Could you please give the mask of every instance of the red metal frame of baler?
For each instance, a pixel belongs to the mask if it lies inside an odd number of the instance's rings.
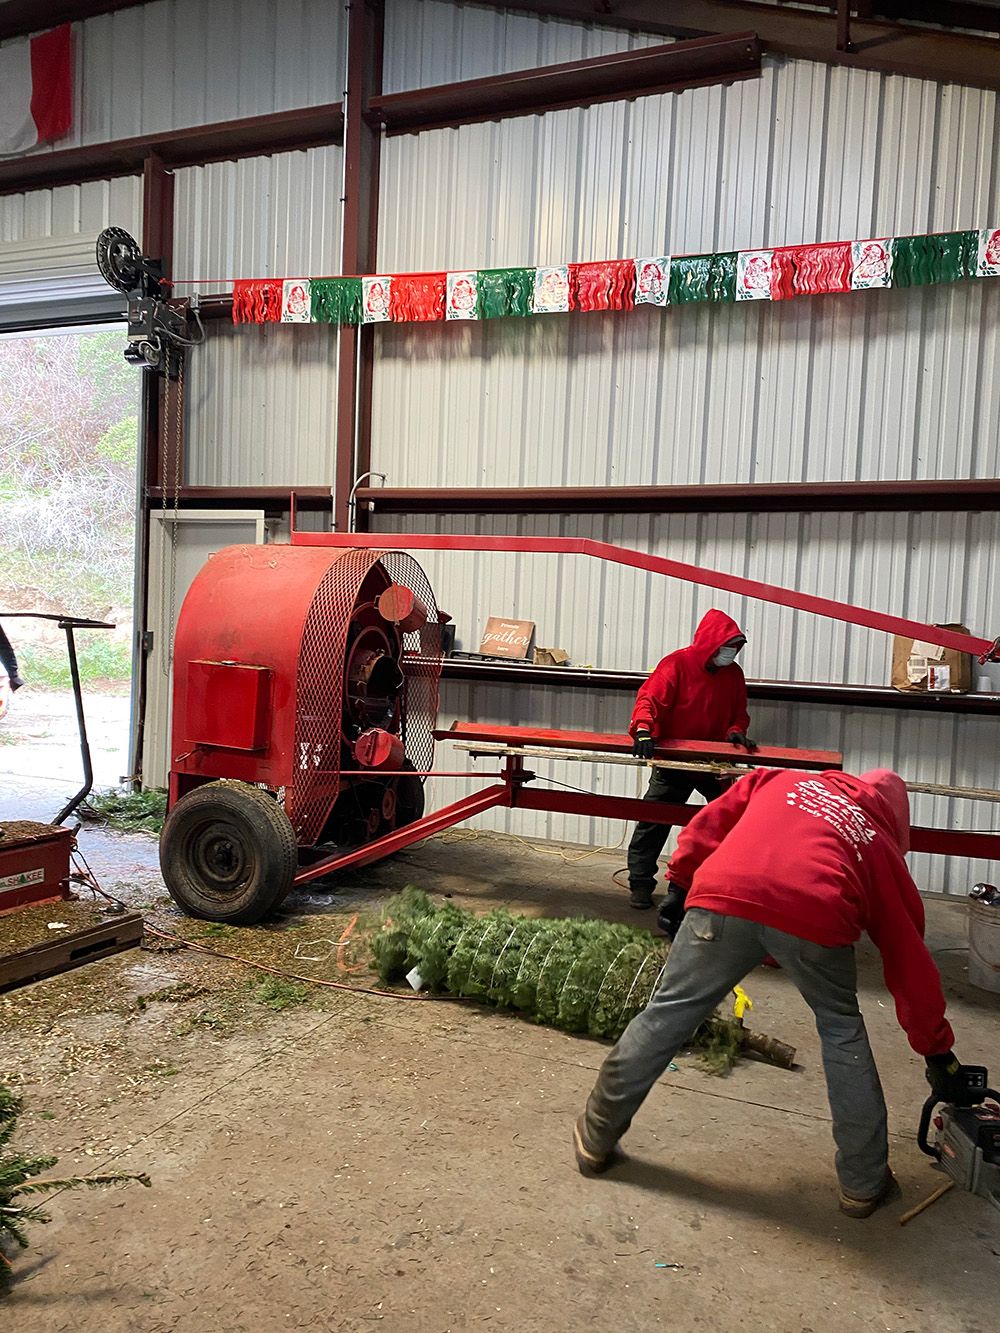
[[[650,554],[584,538],[421,534],[317,533],[296,531],[294,494],[291,503],[291,544],[362,549],[434,550],[583,555],[858,625],[916,639],[975,655],[982,661],[1000,661],[1000,637],[988,640],[841,602],[706,569]],[[490,808],[502,806],[576,815],[685,825],[700,807],[531,787],[532,774],[525,768],[523,755],[507,755],[501,782],[348,853],[333,855],[299,872],[295,882],[302,883],[344,868],[370,864]],[[911,850],[947,855],[1000,860],[1000,835],[925,827],[912,828]],[[591,733],[549,732],[533,734],[535,745],[558,743],[562,748],[598,748]],[[628,754],[631,742],[627,736],[606,736],[603,750]],[[507,735],[520,731],[519,744],[527,744],[523,729],[492,729]],[[677,757],[674,746],[657,752],[660,758]],[[787,751],[788,758],[803,752]]]

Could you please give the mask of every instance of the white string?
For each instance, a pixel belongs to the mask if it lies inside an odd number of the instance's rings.
[[[630,999],[640,976],[650,958],[654,956],[651,954],[647,954],[636,974],[625,1001],[619,1013],[619,1023],[623,1014],[627,1011]]]
[[[618,953],[609,966],[605,973],[600,986],[593,1002],[591,1013],[596,1008],[607,979],[618,960],[629,946],[627,944],[622,946]]]
[[[496,923],[488,923],[482,934],[478,945],[468,969],[466,980],[467,984],[471,981],[476,960],[486,938],[495,928]]]
[[[500,962],[510,942],[522,923],[516,923],[509,935],[497,958],[489,984],[489,992],[493,991],[496,972]]]
[[[539,929],[538,933],[534,936],[524,954],[514,983],[515,987],[519,984],[524,965],[532,949],[539,939],[543,939],[543,930]]]
[[[655,980],[646,1002],[647,1006],[649,1004],[659,985],[661,979],[666,969],[669,960],[666,960],[663,965]]]

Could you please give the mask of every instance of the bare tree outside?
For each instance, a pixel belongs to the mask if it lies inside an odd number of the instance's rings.
[[[0,610],[62,613],[113,621],[114,631],[79,631],[77,647],[98,771],[104,754],[104,780],[118,780],[127,743],[129,685],[131,666],[135,501],[140,375],[122,359],[123,334],[117,330],[0,339]],[[3,623],[16,651],[25,688],[14,695],[0,729],[0,767],[7,769],[6,793],[28,793],[31,778],[60,779],[65,770],[79,767],[65,638],[53,623],[11,618]]]

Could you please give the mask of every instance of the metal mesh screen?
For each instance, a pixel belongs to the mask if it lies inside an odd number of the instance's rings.
[[[316,841],[338,790],[341,761],[340,751],[345,648],[353,607],[366,574],[379,560],[381,552],[352,550],[333,561],[317,590],[304,627],[299,661],[293,783],[286,797],[286,808],[300,843],[309,845]]]
[[[304,628],[299,661],[293,783],[286,794],[286,808],[300,843],[311,846],[319,837],[339,789],[346,648],[353,614],[366,581],[372,574],[381,587],[393,582],[409,587],[428,610],[428,623],[418,631],[402,633],[404,680],[401,732],[407,758],[419,773],[432,767],[441,659],[441,629],[434,594],[421,567],[412,557],[400,552],[349,550],[333,562],[316,591]]]
[[[442,662],[442,628],[438,621],[438,610],[433,591],[421,566],[409,555],[399,552],[388,552],[382,558],[382,563],[391,581],[409,588],[428,611],[428,622],[419,630],[403,634],[403,668],[405,676],[405,686],[402,737],[405,743],[406,757],[418,772],[425,772],[433,766],[434,748],[433,731],[436,725],[439,699],[438,688]]]

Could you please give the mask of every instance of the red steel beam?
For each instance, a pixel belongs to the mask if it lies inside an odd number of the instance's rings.
[[[149,2],[149,0],[7,0],[0,7],[0,41],[33,33],[58,26],[65,22],[74,22],[135,7]]]
[[[847,52],[853,49],[851,38],[851,0],[836,0],[837,48],[839,52]]]
[[[1000,511],[1000,479],[988,478],[971,480],[780,483],[692,486],[493,487],[359,487],[357,494],[359,506],[383,513],[444,513],[465,514],[580,513],[861,512],[871,510],[886,512]]]
[[[319,106],[187,128],[39,154],[0,162],[0,195],[140,174],[148,157],[155,156],[170,168],[187,167],[217,161],[292,151],[341,142],[343,135],[343,115],[339,103]]]
[[[148,619],[150,514],[147,501],[137,517],[136,547],[138,600],[133,638],[134,726],[132,730],[129,775],[137,785],[141,777],[148,688],[148,656],[144,648]],[[172,277],[174,231],[174,176],[157,156],[151,154],[143,162],[142,254],[162,262],[164,278]],[[139,493],[148,495],[149,481],[160,478],[165,451],[176,447],[176,436],[170,441],[164,440],[165,401],[168,393],[175,408],[177,404],[177,386],[158,373],[149,371],[141,375],[140,410],[142,451],[139,466]],[[180,446],[183,454],[183,426]],[[168,466],[166,475],[174,475]]]
[[[452,535],[399,533],[357,534],[296,532],[293,526],[291,544],[382,549],[476,551],[583,555],[700,585],[893,634],[898,634],[993,660],[1000,660],[1000,638],[992,640],[960,633],[830,599],[711,570],[604,542],[584,538]]]
[[[450,729],[434,731],[435,740],[496,743],[515,747],[536,746],[626,755],[631,753],[633,742],[630,735],[542,729],[522,726],[503,726],[456,721]],[[672,740],[656,747],[655,758],[700,761],[747,761],[757,766],[815,770],[843,768],[843,755],[837,752],[761,746],[751,754],[729,743],[694,740]]]
[[[1000,861],[1000,834],[976,833],[916,826],[911,828],[911,851],[918,852]]]
[[[956,28],[989,32],[1000,32],[1000,8],[988,3],[979,3],[975,0],[856,0],[853,6],[859,19],[873,19],[934,24],[944,28]],[[840,0],[818,0],[817,7],[834,10]]]
[[[288,512],[290,507],[290,488],[286,486],[192,486],[181,486],[179,493],[180,504],[191,507],[235,507],[258,506],[281,512]],[[331,488],[327,486],[297,486],[295,492],[297,510],[329,510],[332,502]],[[147,489],[147,498],[150,503],[159,503],[163,496],[162,488],[155,486]]]
[[[679,805],[645,801],[640,798],[627,798],[524,786],[517,791],[512,803],[515,808],[591,817],[620,819],[624,821],[642,821],[682,826],[690,822],[703,806]],[[911,851],[1000,861],[1000,834],[983,834],[918,826],[911,829]]]
[[[672,0],[668,6],[661,0],[538,0],[505,0],[504,7],[537,15],[571,19],[626,30],[685,37],[732,32],[750,26],[768,53],[1000,91],[1000,62],[996,40],[992,38],[860,18],[851,21],[852,50],[837,50],[835,22],[830,13],[792,6],[729,0]]]
[[[510,804],[512,787],[505,783],[500,783],[453,803],[410,824],[348,853],[337,853],[300,870],[293,883],[300,885],[342,869],[362,866],[382,859],[491,808]]]
[[[517,791],[512,801],[513,808],[640,822],[660,823],[676,826],[686,825],[704,806],[649,801],[642,799],[557,790],[526,785]]]
[[[379,171],[381,133],[366,114],[367,102],[381,90],[384,25],[384,0],[356,0],[348,6],[348,79],[344,141],[345,159],[341,272],[355,274],[375,271],[377,260]],[[349,498],[355,480],[370,469],[373,370],[374,362],[374,326],[342,326],[338,333],[338,392],[334,474],[334,527],[345,532],[349,525]]]
[[[370,111],[391,134],[483,121],[647,95],[760,76],[761,48],[755,33],[739,31],[723,36],[713,36],[430,87],[370,98]]]

